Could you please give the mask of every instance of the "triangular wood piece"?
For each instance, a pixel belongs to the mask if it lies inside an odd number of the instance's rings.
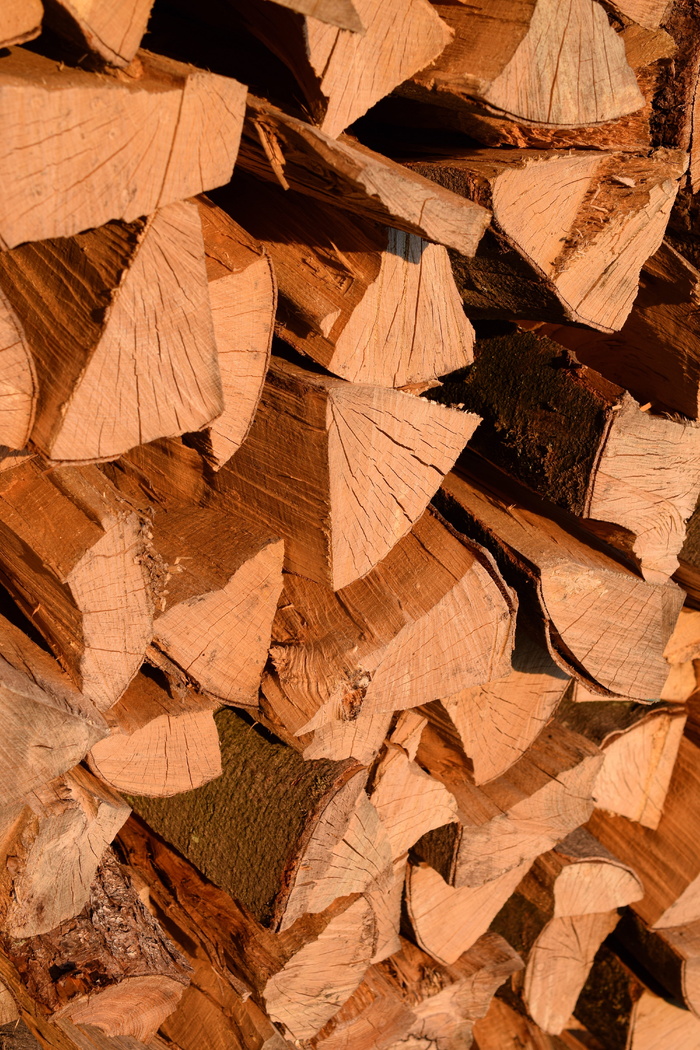
[[[130,0],[114,5],[108,0],[46,0],[46,22],[49,27],[63,36],[75,46],[89,51],[99,59],[111,66],[126,67],[134,58],[146,29],[154,0]]]

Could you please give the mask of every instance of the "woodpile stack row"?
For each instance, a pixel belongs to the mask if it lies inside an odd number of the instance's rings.
[[[0,1049],[23,1050],[633,1050],[700,1049],[700,514],[700,154],[700,9],[694,0],[65,0],[5,0],[0,11],[0,913]]]

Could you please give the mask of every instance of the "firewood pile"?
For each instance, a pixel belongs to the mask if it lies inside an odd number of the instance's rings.
[[[0,9],[0,764],[0,1050],[700,1050],[700,672],[700,183],[700,7],[696,0],[60,0],[4,0]]]

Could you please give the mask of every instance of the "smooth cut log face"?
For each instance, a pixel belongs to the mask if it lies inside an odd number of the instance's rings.
[[[211,503],[220,506],[232,506],[239,513],[251,516],[285,539],[285,569],[338,589],[365,575],[407,534],[475,429],[479,417],[433,404],[420,397],[386,388],[351,384],[310,372],[273,357],[256,418],[246,441],[217,477],[218,489]],[[298,500],[303,485],[304,501]]]
[[[152,634],[152,602],[149,579],[143,557],[146,552],[146,539],[138,515],[130,510],[104,476],[94,466],[49,468],[38,456],[0,475],[0,534],[3,540],[0,561],[1,578],[28,618],[35,624],[88,700],[104,711],[117,701],[139,669]]]
[[[286,575],[282,601],[273,626],[272,658],[277,684],[265,681],[266,711],[271,711],[297,737],[313,732],[313,743],[303,742],[305,756],[341,758],[351,755],[362,761],[371,761],[387,728],[382,715],[417,706],[433,697],[452,693],[455,685],[482,683],[502,674],[509,665],[515,613],[512,593],[505,587],[493,563],[476,544],[465,543],[431,510],[427,510],[409,533],[368,576],[336,592],[298,576]]]
[[[131,809],[119,796],[81,767],[77,765],[73,770],[28,794],[27,804],[9,834],[3,835],[2,854],[7,872],[0,909],[3,913],[3,929],[10,938],[27,938],[47,933],[82,910],[88,899],[92,882],[104,852],[128,817]]]
[[[507,580],[516,579],[529,590],[529,598],[540,611],[551,656],[562,669],[603,694],[646,700],[658,697],[667,676],[667,666],[662,655],[682,606],[683,591],[670,581],[663,584],[649,584],[603,552],[588,545],[532,505],[526,490],[506,487],[508,504],[491,492],[495,473],[490,470],[487,482],[485,472],[474,460],[470,461],[470,478],[478,475],[486,493],[465,476],[448,475],[436,504],[445,516],[468,534],[477,528],[481,541],[505,560]]]
[[[271,257],[281,292],[277,333],[296,350],[319,363],[333,373],[351,382],[393,387],[431,380],[472,362],[473,329],[465,315],[445,248],[403,231],[378,225],[296,193],[245,176],[236,178],[228,191],[217,197],[260,240]],[[308,244],[310,225],[315,231],[313,246]]]
[[[71,43],[87,49],[110,66],[125,67],[132,61],[139,47],[147,26],[153,0],[126,0],[116,5],[107,0],[46,0],[46,21],[48,26],[67,38]]]
[[[0,444],[5,447],[5,455],[12,450],[21,450],[26,446],[34,422],[38,392],[38,384],[32,351],[21,321],[0,287]]]
[[[129,878],[118,863],[112,851],[108,850],[91,885],[89,899],[80,913],[47,933],[27,939],[4,938],[4,949],[31,995],[51,1015],[65,1017],[78,1024],[93,1025],[111,1036],[130,1035],[140,1039],[150,1039],[163,1020],[175,1007],[189,981],[190,967],[155,920],[147,912]],[[70,974],[70,980],[56,981],[53,977],[54,967],[61,967],[59,973]]]
[[[126,80],[85,72],[18,48],[0,60],[0,97],[4,98],[0,171],[5,192],[0,210],[0,245],[10,249],[26,241],[69,236],[116,219],[130,222],[157,209],[227,182],[235,161],[245,107],[245,87],[237,82],[160,56],[140,52],[141,76]],[[117,139],[103,134],[105,125],[113,128]],[[85,120],[75,123],[78,112],[84,112]],[[40,130],[51,127],[49,139]]]
[[[168,796],[197,788],[221,775],[221,761],[218,736],[213,716],[214,707],[192,691],[187,691],[184,696],[164,690],[152,676],[140,672],[110,713],[111,734],[93,745],[87,757],[90,768],[100,779],[118,790],[141,795]]]
[[[178,667],[187,680],[222,702],[256,707],[259,686],[270,643],[271,626],[282,586],[283,543],[245,521],[207,508],[193,507],[156,512],[153,528],[153,547],[166,568],[166,589],[154,620],[152,648],[148,651],[156,664],[161,653]]]
[[[659,248],[686,164],[686,156],[678,151],[664,149],[645,157],[608,152],[517,150],[467,150],[448,157],[410,162],[411,169],[493,210],[493,232],[482,241],[473,259],[452,256],[456,281],[471,316],[571,320],[609,332],[622,328],[637,294],[641,266]]]
[[[251,425],[260,396],[270,354],[277,301],[276,281],[270,258],[259,243],[212,202],[202,196],[198,202],[203,235],[212,318],[222,387],[223,411],[207,428],[207,458],[217,470],[241,445]]]
[[[355,3],[351,0],[273,0],[277,3],[303,15],[309,16],[339,28],[356,32],[364,32],[364,27]]]
[[[641,27],[651,30],[657,29],[665,23],[670,5],[670,0],[615,0],[614,6],[624,15],[631,19]]]
[[[477,785],[490,781],[504,773],[520,758],[553,716],[571,680],[554,662],[549,654],[523,626],[518,626],[511,670],[501,677],[462,689],[423,709],[430,719],[439,723],[447,716],[459,735],[465,752],[472,762],[474,781]]]
[[[454,40],[433,64],[413,77],[412,85],[424,90],[410,92],[435,103],[454,107],[479,101],[491,111],[526,122],[557,126],[598,124],[634,112],[645,104],[625,55],[624,43],[610,25],[604,11],[592,0],[529,0],[525,3],[507,2],[495,13],[486,0],[474,4],[436,3],[436,11],[455,32]]]
[[[33,39],[39,35],[44,12],[41,0],[7,0],[0,16],[0,46],[4,48],[17,44],[21,44]]]
[[[223,405],[215,339],[208,294],[201,227],[197,207],[189,201],[167,206],[149,218],[130,225],[115,223],[66,239],[26,245],[0,255],[0,282],[24,327],[36,364],[39,383],[38,411],[31,440],[52,459],[77,460],[113,458],[141,443],[198,429],[220,413]]]
[[[107,724],[95,707],[83,698],[72,682],[50,655],[40,648],[19,629],[3,618],[0,622],[0,706],[3,730],[0,740],[0,765],[4,771],[0,793],[0,810],[8,809],[22,802],[26,796],[62,774],[82,760],[87,751],[109,732]]]
[[[309,124],[288,115],[264,100],[249,94],[237,165],[255,175],[374,221],[454,249],[467,256],[473,255],[490,219],[489,211],[477,204],[444,188],[345,135],[334,138]]]

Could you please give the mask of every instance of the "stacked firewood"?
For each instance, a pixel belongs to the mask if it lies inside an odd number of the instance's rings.
[[[700,205],[700,6],[692,0],[159,0],[6,0],[0,9],[0,589],[0,1050],[585,1050],[700,1050],[700,513]]]

